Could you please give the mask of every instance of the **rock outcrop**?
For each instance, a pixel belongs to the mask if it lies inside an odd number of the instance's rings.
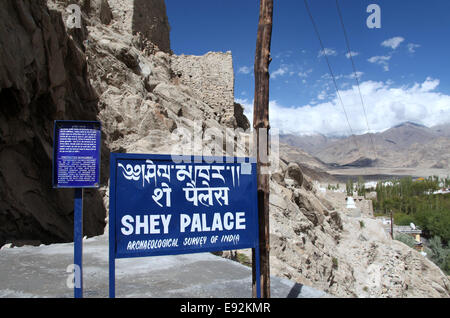
[[[33,241],[37,244],[72,240],[73,226],[73,190],[54,190],[51,183],[52,167],[53,119],[101,120],[103,133],[102,162],[102,182],[100,190],[85,191],[84,235],[91,236],[103,233],[108,202],[109,152],[177,153],[181,151],[180,139],[169,138],[174,131],[182,137],[198,123],[197,132],[202,139],[207,128],[236,127],[248,127],[242,108],[234,104],[234,77],[231,53],[209,53],[201,57],[171,55],[169,29],[164,0],[72,0],[52,1],[8,0],[0,2],[0,102],[1,137],[0,142],[0,196],[0,245],[9,242]],[[70,28],[68,22],[73,13],[66,9],[71,4],[77,4],[81,10],[80,28]]]
[[[61,12],[47,7],[45,0],[29,1],[6,0],[0,2],[0,179],[0,246],[7,241],[13,241],[20,245],[23,240],[47,243],[71,240],[73,230],[73,190],[52,190],[52,162],[53,120],[76,118],[82,120],[95,120],[97,115],[97,97],[89,82],[83,44],[85,29],[67,31]],[[100,234],[104,226],[105,209],[98,191],[85,191],[85,220],[84,224],[85,234],[89,236]]]
[[[450,281],[440,269],[423,255],[400,242],[392,239],[387,235],[380,221],[368,216],[351,217],[341,206],[321,195],[318,191],[305,189],[305,181],[302,187],[297,184],[288,188],[282,185],[284,180],[273,178],[270,184],[270,223],[271,273],[289,278],[303,284],[317,288],[339,297],[450,297]],[[288,176],[287,167],[296,165],[281,166],[286,170],[284,175]],[[303,176],[304,180],[308,181],[309,177]]]

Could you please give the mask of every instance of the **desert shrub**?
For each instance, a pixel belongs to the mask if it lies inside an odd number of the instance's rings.
[[[338,259],[335,257],[333,257],[332,260],[332,267],[335,269],[339,268],[338,267]]]
[[[394,231],[394,236],[395,240],[397,240],[403,243],[412,248],[416,245],[416,240],[412,237],[409,235],[401,233],[395,233]]]
[[[431,260],[438,266],[448,275],[450,274],[450,249],[443,246],[441,238],[438,236],[434,236],[433,238],[429,240],[429,248],[431,251],[431,255],[429,255],[430,260]]]

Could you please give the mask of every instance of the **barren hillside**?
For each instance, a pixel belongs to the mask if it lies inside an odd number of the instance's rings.
[[[450,170],[449,152],[450,140],[448,133],[448,124],[429,128],[415,123],[406,122],[379,133],[337,138],[321,136],[296,136],[290,135],[282,136],[281,140],[289,145],[300,148],[327,164],[331,166],[396,168],[418,168],[422,169],[431,168]]]

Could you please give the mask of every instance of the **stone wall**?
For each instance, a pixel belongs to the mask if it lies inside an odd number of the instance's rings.
[[[185,55],[177,56],[171,55],[171,67],[174,72],[175,80],[184,85],[188,86],[193,91],[197,98],[212,107],[220,119],[220,123],[232,127],[240,126],[246,129],[249,125],[247,119],[239,113],[240,108],[235,106],[234,95],[234,76],[232,56],[231,52],[210,52],[202,56]],[[107,0],[113,15],[112,27],[123,30],[130,34],[140,33],[154,44],[162,51],[166,53],[172,53],[170,47],[170,28],[166,12],[165,0]]]
[[[113,18],[113,26],[123,30],[133,35],[140,33],[156,45],[157,45],[160,50],[167,53],[171,53],[170,44],[170,28],[166,11],[165,0],[108,0],[109,6],[111,7]]]
[[[173,70],[180,83],[191,88],[198,98],[215,109],[221,119],[220,122],[231,126],[235,126],[234,109],[234,76],[232,56],[231,52],[222,53],[220,52],[210,52],[202,56],[183,55],[179,56],[173,55],[171,61]]]
[[[170,28],[166,12],[166,8],[164,0],[134,0],[134,9],[132,23],[132,33],[135,34],[139,32],[141,33],[152,42],[158,46],[161,51],[168,53],[171,51],[170,46]]]

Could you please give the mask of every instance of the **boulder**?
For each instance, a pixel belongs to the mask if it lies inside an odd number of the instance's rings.
[[[234,103],[234,116],[236,121],[236,125],[238,128],[242,128],[245,131],[249,129],[250,127],[250,123],[248,119],[244,114],[244,108],[241,104],[237,103]]]
[[[342,220],[338,212],[337,211],[333,211],[329,213],[329,224],[337,230],[343,230],[343,225]]]
[[[285,185],[284,179],[284,175],[283,174],[279,172],[274,172],[276,173],[272,173],[271,176],[272,180],[276,181],[277,183],[281,185]]]
[[[303,183],[303,174],[298,164],[296,163],[289,163],[288,168],[287,166],[285,178],[293,179],[298,187],[301,187]]]
[[[303,188],[304,188],[309,191],[315,191],[315,187],[314,189],[313,183],[309,177],[305,176],[304,175],[303,182]]]
[[[293,199],[294,201],[300,209],[301,212],[316,226],[323,224],[324,218],[323,207],[318,199],[312,194],[302,189],[295,189],[293,193]]]
[[[316,211],[310,210],[308,210],[304,208],[300,208],[301,213],[307,217],[309,221],[313,223],[314,226],[318,226],[318,225],[322,224],[324,219],[322,215]]]

